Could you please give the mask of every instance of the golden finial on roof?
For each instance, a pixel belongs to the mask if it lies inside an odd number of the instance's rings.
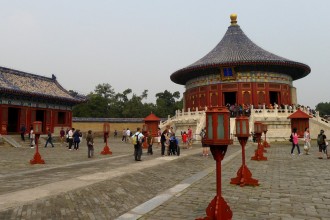
[[[237,14],[234,13],[230,15],[231,23],[232,25],[236,25],[237,23]]]

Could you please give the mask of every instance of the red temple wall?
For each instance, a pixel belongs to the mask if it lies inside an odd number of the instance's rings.
[[[249,83],[226,83],[210,85],[206,86],[202,86],[189,89],[184,93],[185,109],[186,111],[189,107],[192,110],[198,109],[203,110],[205,106],[209,107],[216,106],[225,106],[225,94],[228,92],[236,93],[236,98],[235,103],[240,104],[252,104],[256,106],[263,104],[267,105],[275,103],[271,103],[271,93],[277,101],[277,104],[291,105],[291,93],[290,86],[286,84],[274,83],[260,83],[253,82]]]
[[[55,127],[72,127],[72,112],[69,110],[64,110],[44,108],[30,107],[21,106],[13,105],[8,105],[0,104],[0,123],[1,127],[0,130],[0,134],[8,134],[8,133],[9,115],[10,108],[18,109],[17,118],[17,122],[14,120],[17,125],[17,129],[14,131],[9,131],[13,133],[19,133],[19,128],[20,130],[21,125],[25,124],[27,131],[28,131],[33,122],[37,120],[37,115],[37,111],[42,111],[43,113],[42,126],[43,124],[43,133],[46,134],[48,129],[53,133]],[[64,115],[65,119],[64,123],[58,123],[58,117],[60,111]]]

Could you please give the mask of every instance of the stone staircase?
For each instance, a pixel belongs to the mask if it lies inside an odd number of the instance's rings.
[[[20,135],[2,135],[3,140],[13,147],[30,147],[30,140],[26,134],[25,138],[25,141],[22,141]],[[46,142],[46,136],[42,135],[43,136],[40,136],[38,144],[40,145],[38,146],[44,146]]]

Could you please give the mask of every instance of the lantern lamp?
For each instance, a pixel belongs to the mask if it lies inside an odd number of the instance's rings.
[[[238,171],[237,172],[237,177],[233,178],[232,178],[230,183],[233,184],[243,186],[248,185],[257,186],[259,185],[258,180],[252,178],[252,174],[250,170],[248,168],[245,162],[245,146],[250,135],[249,130],[249,118],[245,116],[240,116],[235,119],[236,127],[236,136],[242,148],[242,164]]]
[[[259,134],[261,134],[263,131],[263,124],[260,122],[255,122],[254,125],[254,133]]]
[[[225,108],[217,107],[219,108],[213,108],[207,111],[206,114],[206,133],[205,144],[210,145],[227,145],[227,146],[233,143],[233,141],[230,137],[230,112]]]
[[[32,160],[30,160],[30,164],[45,164],[45,162],[42,158],[39,152],[38,147],[38,142],[40,135],[42,132],[42,122],[40,121],[36,121],[34,122],[33,123],[33,132],[35,135],[35,137],[36,151]]]
[[[263,128],[262,126],[263,132],[267,132],[268,130],[267,128],[267,124],[263,124]]]
[[[103,132],[105,133],[109,133],[110,131],[110,124],[108,123],[104,123],[103,126]]]
[[[105,155],[110,154],[108,155],[112,155],[112,151],[111,151],[109,146],[108,145],[108,139],[109,135],[108,135],[110,131],[110,124],[108,123],[104,123],[103,126],[104,137],[104,141],[106,144],[101,153],[101,154]]]
[[[248,137],[250,136],[249,129],[249,118],[245,116],[240,116],[235,119],[236,125],[236,137],[240,138],[241,137]]]
[[[42,122],[40,121],[37,121],[33,122],[33,130],[34,134],[39,135],[42,133]]]
[[[206,210],[207,217],[197,219],[232,219],[232,212],[229,206],[222,196],[221,193],[221,163],[226,153],[228,145],[232,144],[233,140],[230,137],[230,113],[226,107],[216,107],[206,111],[206,132],[205,139],[204,143],[209,146],[213,156],[214,160],[216,160],[216,188],[217,193],[213,200],[210,203]]]
[[[255,155],[250,158],[253,160],[261,161],[263,160],[267,160],[267,156],[266,158],[263,154],[263,152],[267,152],[264,150],[264,146],[261,143],[261,137],[264,127],[264,125],[260,122],[255,122],[254,125],[254,132],[256,136],[258,144],[257,149],[255,152]]]

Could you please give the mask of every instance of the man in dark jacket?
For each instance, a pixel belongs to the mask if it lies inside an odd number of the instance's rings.
[[[23,124],[20,130],[21,136],[22,141],[25,141],[25,136],[26,128],[24,124]]]
[[[54,146],[52,142],[52,135],[50,129],[48,129],[48,137],[46,142],[45,147],[46,148],[49,142],[52,146],[53,148]]]

